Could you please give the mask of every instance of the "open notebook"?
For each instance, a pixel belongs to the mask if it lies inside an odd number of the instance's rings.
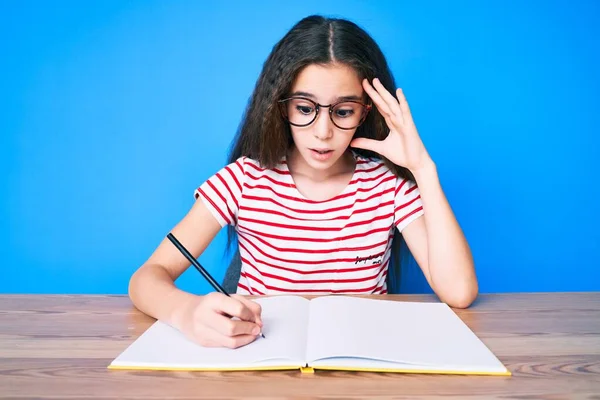
[[[255,370],[298,369],[309,372],[320,369],[391,372],[502,375],[511,375],[508,370],[483,343],[445,303],[401,302],[342,296],[324,296],[310,300],[297,296],[282,295],[255,299],[261,304],[265,338],[259,337],[249,345],[235,349],[202,347],[185,338],[179,331],[160,321],[156,322],[108,365],[110,369],[197,370]]]

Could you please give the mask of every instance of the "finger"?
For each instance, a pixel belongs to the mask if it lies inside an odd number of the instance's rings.
[[[403,116],[401,108],[400,108],[398,100],[385,88],[378,78],[373,79],[373,85],[387,105],[392,113],[401,119],[401,122],[403,122]]]
[[[405,121],[412,121],[412,117],[408,103],[401,88],[396,89],[396,94],[399,101],[400,108],[402,112]]]
[[[226,314],[232,317],[236,317],[241,320],[246,321],[255,322],[255,313],[236,297],[223,296],[220,301],[216,303],[213,309],[219,313]]]
[[[261,305],[243,296],[239,295],[232,295],[232,297],[234,297],[244,304],[245,306],[249,308],[251,312],[255,315],[255,320],[254,320],[258,325],[262,327],[262,309]]]
[[[355,138],[350,144],[351,147],[359,148],[372,151],[382,155],[382,141],[372,140],[374,139],[360,138]]]
[[[210,317],[205,319],[205,325],[214,330],[220,334],[228,337],[232,337],[242,335],[259,335],[261,330],[259,326],[253,322],[245,321],[237,319],[232,319],[217,313],[213,313]]]
[[[250,343],[256,340],[257,336],[251,335],[246,335],[228,336],[224,335],[217,331],[208,327],[207,326],[203,333],[203,337],[197,340],[202,346],[209,347],[221,347],[236,348],[241,347]]]
[[[199,344],[204,347],[221,347],[217,340],[219,336],[217,332],[205,325],[203,325],[201,335],[197,330],[191,338],[192,339]]]
[[[384,118],[390,130],[402,131],[403,125],[403,120],[400,109],[396,111],[399,115],[391,112],[389,107],[387,103],[383,100],[377,91],[369,84],[367,80],[363,80],[363,85],[380,112],[380,113]]]
[[[258,336],[250,335],[239,335],[232,337],[222,336],[218,339],[220,344],[225,347],[233,349],[241,347],[249,344],[256,340]]]
[[[365,90],[382,115],[385,117],[389,115],[393,115],[387,104],[375,89],[369,82],[366,78],[363,81],[363,86]]]

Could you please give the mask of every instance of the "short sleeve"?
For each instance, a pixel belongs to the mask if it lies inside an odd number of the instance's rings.
[[[398,177],[396,181],[395,189],[394,222],[400,232],[412,222],[424,214],[419,190],[415,182],[413,181]]]
[[[222,227],[226,225],[235,225],[237,222],[237,218],[244,180],[244,158],[239,158],[234,162],[229,164],[208,179],[199,187],[195,191],[193,196],[197,199],[201,199]]]

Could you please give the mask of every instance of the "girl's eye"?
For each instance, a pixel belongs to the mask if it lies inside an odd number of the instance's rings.
[[[314,110],[314,108],[313,107],[307,106],[297,105],[296,108],[296,110],[305,115],[307,115],[311,114]]]
[[[351,116],[354,114],[354,110],[352,109],[337,109],[336,112],[336,116],[343,118],[346,118]]]

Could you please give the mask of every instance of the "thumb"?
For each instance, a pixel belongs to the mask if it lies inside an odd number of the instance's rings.
[[[351,141],[350,146],[353,147],[371,151],[381,154],[382,142],[373,139],[363,138],[357,138]]]

